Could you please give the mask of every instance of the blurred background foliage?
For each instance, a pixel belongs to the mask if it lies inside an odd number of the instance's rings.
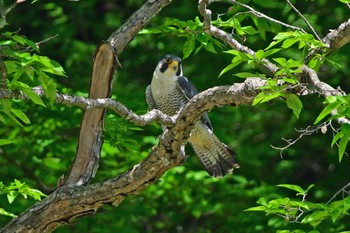
[[[223,179],[210,178],[206,173],[195,156],[190,156],[186,163],[167,172],[157,184],[150,186],[143,194],[128,198],[117,208],[106,206],[92,216],[81,218],[70,225],[59,228],[56,232],[207,232],[274,232],[281,229],[313,231],[312,227],[289,222],[275,215],[267,216],[258,212],[244,212],[244,210],[254,206],[259,198],[271,199],[286,195],[295,198],[295,193],[275,186],[284,183],[296,184],[306,189],[311,184],[315,184],[307,196],[308,201],[325,203],[342,187],[349,182],[348,164],[350,158],[346,156],[338,163],[337,148],[330,148],[333,134],[329,131],[324,134],[320,132],[304,137],[281,154],[270,146],[286,146],[282,138],[297,138],[300,134],[294,130],[312,125],[322,108],[323,97],[315,95],[302,97],[303,109],[298,120],[282,99],[254,106],[229,106],[213,110],[209,114],[217,136],[236,151],[241,168]],[[140,0],[91,0],[87,1],[38,1],[32,4],[29,0],[20,4],[6,16],[8,25],[1,30],[15,32],[36,42],[55,37],[40,45],[40,53],[62,64],[68,77],[54,77],[59,92],[86,96],[89,88],[93,54],[96,46],[118,28],[144,2]],[[188,22],[191,32],[196,37],[195,48],[204,47],[197,53],[191,53],[183,62],[184,72],[201,91],[217,85],[226,85],[244,81],[233,74],[246,71],[254,73],[252,68],[244,64],[236,67],[218,78],[219,74],[232,61],[232,55],[222,52],[229,49],[223,44],[207,45],[207,38],[200,38],[200,27],[196,28],[197,2],[185,0],[174,1],[152,20],[145,30],[136,37],[119,57],[123,68],[117,70],[114,83],[113,98],[123,103],[138,114],[148,111],[144,96],[145,87],[150,83],[155,65],[162,56],[169,53],[184,57],[184,45],[192,37],[187,33],[182,33],[175,20]],[[10,122],[0,127],[0,138],[8,138],[16,142],[0,147],[0,180],[7,184],[17,179],[47,194],[53,190],[59,177],[66,174],[74,156],[82,113],[81,109],[59,105],[43,107],[30,102],[18,101],[18,105],[27,115],[32,123],[22,127]],[[145,157],[156,143],[162,129],[157,123],[144,127],[137,127],[125,121],[113,113],[109,113],[106,120],[105,137],[99,170],[93,182],[101,181],[126,171]],[[344,4],[336,0],[303,1],[291,1],[305,16],[322,37],[348,19],[350,9]],[[244,35],[234,35],[240,42],[256,51],[267,47],[277,32],[288,30],[274,24],[268,24],[266,20],[243,14],[238,16],[241,26],[250,27],[251,32]],[[325,63],[321,68],[319,74],[321,78],[335,87],[339,86],[348,94],[350,87],[350,47],[346,46],[328,57],[340,66]],[[284,1],[264,0],[245,0],[249,5],[271,17],[308,30],[304,22]],[[215,3],[210,6],[215,17],[225,20],[236,15],[243,8],[227,3]],[[21,198],[11,204],[7,201],[3,194],[0,198],[0,206],[17,215],[33,204],[33,200]],[[328,221],[319,226],[319,232],[338,232],[350,229],[349,219],[343,217],[335,222]],[[282,54],[288,58],[295,58],[299,54],[291,49]],[[0,225],[4,225],[11,217],[0,216]],[[175,24],[174,30],[169,29],[171,24]],[[188,154],[194,155],[189,147]]]

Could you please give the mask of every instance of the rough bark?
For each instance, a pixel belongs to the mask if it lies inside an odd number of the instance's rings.
[[[169,117],[155,110],[139,117],[120,103],[97,95],[89,98],[76,97],[57,93],[56,102],[86,108],[88,112],[96,112],[96,118],[88,119],[89,124],[93,123],[94,130],[89,133],[82,133],[90,137],[86,140],[94,140],[90,155],[82,153],[82,157],[77,157],[65,186],[60,187],[53,193],[24,212],[17,218],[8,223],[0,232],[50,232],[63,224],[67,224],[78,217],[95,212],[103,205],[107,204],[118,205],[128,196],[140,193],[148,186],[155,182],[169,169],[180,164],[183,160],[182,147],[186,142],[194,123],[203,111],[208,111],[215,107],[230,105],[251,104],[260,87],[266,84],[265,80],[257,78],[249,78],[243,83],[212,88],[198,94],[174,117]],[[168,126],[160,139],[159,145],[141,163],[136,165],[126,173],[103,182],[79,187],[75,184],[85,184],[93,176],[98,164],[98,158],[101,135],[100,130],[103,123],[104,108],[112,109],[126,119],[136,124],[143,125],[156,121]],[[130,41],[149,21],[154,16],[172,0],[148,0],[120,29],[111,35],[108,41],[119,55]],[[199,0],[199,11],[204,18],[203,25],[203,30],[207,33],[216,37],[226,43],[234,49],[255,56],[254,51],[238,42],[228,33],[211,25],[211,12],[207,8],[209,0]],[[323,95],[342,95],[342,92],[319,80],[317,73],[305,65],[301,68],[309,85]],[[327,35],[330,45],[334,44],[334,48],[339,48],[349,42],[349,23],[347,22],[334,33]],[[279,68],[267,59],[258,67],[266,74],[272,76]],[[0,90],[0,98],[8,98],[27,99],[26,95],[20,92]],[[109,95],[108,82],[100,86],[105,89],[103,93]],[[33,90],[40,95],[44,94],[41,88],[37,88]],[[107,69],[105,76],[110,78],[111,70]],[[111,54],[107,48],[108,60],[111,61]],[[79,140],[79,148],[85,142]],[[342,33],[343,37],[336,37]],[[82,161],[83,157],[88,161]]]
[[[124,49],[127,45],[134,37],[138,32],[146,26],[151,19],[161,11],[161,9],[172,2],[172,0],[148,0],[129,18],[127,22],[122,25],[118,30],[111,35],[107,41],[115,48],[117,55],[123,52]]]
[[[208,111],[215,107],[219,107],[229,104],[238,105],[251,103],[257,93],[256,90],[261,86],[265,85],[265,81],[260,79],[248,79],[243,83],[237,84],[230,86],[217,87],[209,89],[195,96],[176,116],[176,121],[174,126],[168,128],[163,134],[157,147],[147,156],[145,160],[135,166],[127,172],[119,176],[103,182],[84,186],[67,185],[59,188],[45,199],[39,202],[1,229],[0,233],[9,232],[51,232],[61,225],[70,223],[78,217],[96,212],[103,205],[108,204],[117,205],[123,201],[127,196],[134,195],[142,192],[145,188],[154,183],[169,169],[180,164],[184,158],[181,148],[186,142],[194,123],[200,116],[203,111]]]
[[[76,156],[67,178],[65,184],[69,184],[84,185],[89,181],[91,177],[94,177],[98,167],[101,148],[103,141],[102,133],[106,109],[102,108],[98,109],[86,109],[81,123]],[[107,98],[111,96],[112,87],[112,83],[116,62],[116,57],[113,48],[108,44],[104,43],[97,48],[94,60],[94,64],[90,86],[89,98],[95,99],[100,98]]]

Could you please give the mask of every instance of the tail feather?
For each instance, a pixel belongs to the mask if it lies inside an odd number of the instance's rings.
[[[238,164],[235,160],[236,153],[231,149],[227,146],[219,141],[214,134],[210,135],[213,137],[210,143],[205,146],[192,143],[191,144],[199,159],[209,174],[214,177],[222,177],[226,175],[231,173],[235,168],[239,168]]]
[[[232,172],[235,168],[239,168],[238,164],[235,160],[236,153],[231,149],[220,141],[215,135],[210,127],[202,121],[198,121],[192,131],[190,136],[189,141],[198,157],[201,162],[210,175],[216,177],[221,177]]]

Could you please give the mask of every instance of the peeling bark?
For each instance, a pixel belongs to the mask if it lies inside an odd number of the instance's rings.
[[[76,156],[65,183],[65,185],[71,184],[82,185],[86,184],[95,174],[98,168],[101,149],[103,141],[102,133],[106,109],[102,108],[98,109],[86,109],[83,118],[80,129]],[[90,87],[89,98],[107,98],[111,96],[112,87],[112,83],[116,62],[116,58],[112,47],[108,44],[103,44],[98,47],[95,56],[92,77]]]

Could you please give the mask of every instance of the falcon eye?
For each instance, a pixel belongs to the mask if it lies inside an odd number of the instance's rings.
[[[166,58],[166,61],[165,59],[166,63],[170,64],[172,61],[172,59],[170,58]]]

